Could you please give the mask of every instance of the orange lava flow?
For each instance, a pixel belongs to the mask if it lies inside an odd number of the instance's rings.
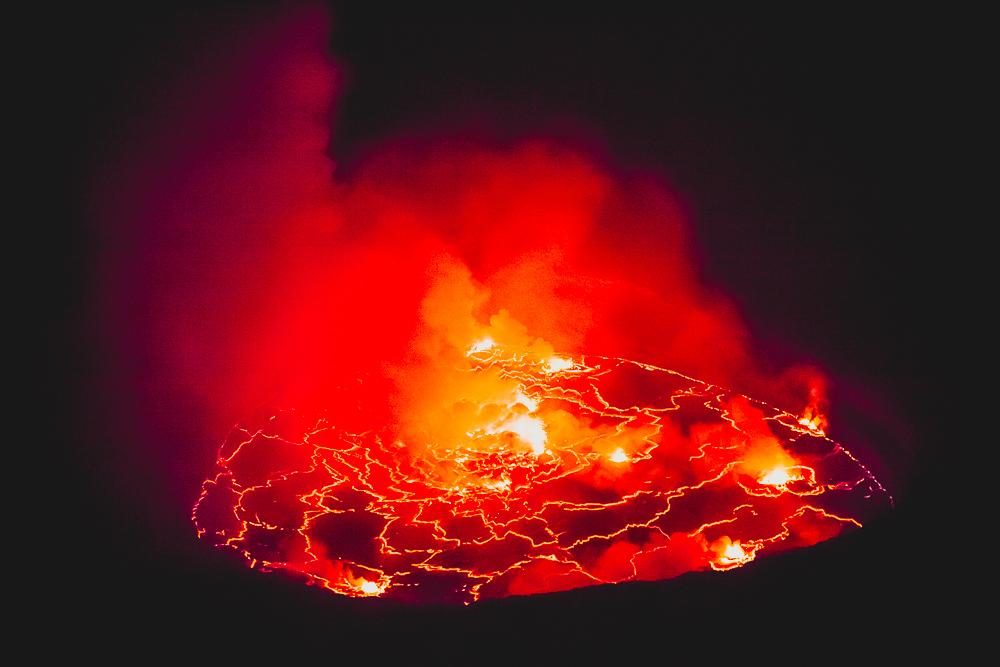
[[[205,482],[192,516],[201,539],[238,551],[253,568],[290,573],[341,595],[384,598],[416,603],[467,603],[493,598],[561,591],[584,586],[669,578],[691,571],[741,567],[763,554],[812,545],[857,527],[892,503],[887,491],[857,459],[806,419],[666,369],[623,359],[514,352],[486,337],[464,349],[466,388],[483,382],[492,389],[471,402],[462,400],[448,422],[466,430],[460,438],[413,444],[386,428],[348,433],[323,417],[313,418],[291,411],[237,426],[218,452],[218,472]]]

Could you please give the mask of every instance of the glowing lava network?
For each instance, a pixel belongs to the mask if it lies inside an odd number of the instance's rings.
[[[735,306],[702,283],[687,240],[685,208],[656,173],[619,166],[582,148],[532,135],[513,141],[416,134],[388,138],[340,165],[329,161],[329,116],[344,78],[328,54],[327,16],[309,11],[283,21],[261,20],[203,58],[205,75],[186,77],[170,95],[187,113],[169,118],[100,182],[99,208],[108,219],[108,325],[136,355],[128,370],[162,401],[198,395],[208,433],[258,405],[294,406],[238,425],[223,444],[191,515],[200,539],[238,554],[253,568],[284,573],[343,595],[404,601],[461,603],[740,567],[762,555],[825,541],[881,513],[892,498],[863,464],[828,436],[822,375],[801,368],[780,378],[762,377]],[[802,415],[774,408],[721,386],[737,387],[783,405],[810,389]],[[154,454],[170,469],[188,466],[173,450]],[[183,488],[183,512],[197,493],[197,484]],[[135,325],[136,303],[149,313],[148,325]],[[117,230],[141,224],[125,244]]]
[[[335,423],[289,411],[236,427],[218,454],[219,473],[205,482],[193,516],[200,538],[239,551],[252,567],[295,573],[338,594],[360,597],[377,596],[411,602],[468,602],[499,597],[560,591],[589,585],[670,578],[692,570],[738,568],[764,553],[812,545],[855,527],[892,501],[882,486],[848,451],[799,417],[667,369],[618,358],[556,356],[542,345],[508,347],[485,335],[463,351],[466,394],[432,401],[441,417],[429,414],[428,442],[404,442],[387,431],[346,432]],[[463,431],[448,442],[437,438],[454,427]]]

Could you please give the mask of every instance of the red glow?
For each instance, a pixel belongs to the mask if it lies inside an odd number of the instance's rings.
[[[206,483],[193,515],[201,538],[239,551],[252,566],[296,572],[336,593],[352,596],[380,596],[414,602],[463,602],[627,581],[660,579],[702,569],[726,570],[744,565],[763,553],[810,545],[861,525],[858,519],[881,510],[890,499],[878,481],[841,446],[799,425],[797,417],[668,370],[625,360],[600,357],[563,358],[554,372],[550,357],[475,344],[466,351],[473,383],[485,382],[492,393],[509,393],[504,405],[478,399],[471,422],[497,425],[448,442],[406,443],[388,428],[354,433],[326,420],[286,413],[237,427],[219,453],[219,472]],[[467,404],[460,394],[453,405]]]
[[[324,18],[312,14],[250,31],[172,98],[186,109],[108,172],[107,219],[143,223],[131,246],[112,229],[113,244],[130,248],[103,265],[113,303],[108,323],[139,351],[136,372],[151,395],[196,405],[205,439],[264,404],[296,408],[240,423],[223,445],[193,511],[199,537],[239,552],[251,566],[294,573],[343,595],[461,602],[738,567],[763,554],[817,543],[858,525],[889,500],[883,488],[848,451],[827,438],[821,375],[808,393],[778,391],[748,352],[747,335],[733,305],[699,281],[696,258],[687,241],[683,206],[657,175],[615,167],[577,147],[537,138],[504,144],[490,140],[390,139],[345,173],[324,158],[337,70],[323,55]],[[788,406],[808,406],[797,416],[723,389],[724,384]],[[155,469],[189,470],[191,463],[169,451]],[[152,314],[134,327],[135,303]]]

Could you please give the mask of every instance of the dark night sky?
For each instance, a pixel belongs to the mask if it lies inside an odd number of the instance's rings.
[[[939,223],[927,199],[938,167],[931,157],[944,130],[936,103],[947,94],[948,64],[939,56],[947,28],[925,17],[811,11],[769,16],[746,13],[695,17],[672,11],[637,16],[615,9],[588,17],[507,15],[466,19],[397,15],[338,7],[331,49],[349,70],[349,86],[337,109],[332,157],[344,168],[381,138],[416,131],[483,131],[512,138],[534,132],[576,139],[598,136],[610,160],[662,170],[688,203],[706,281],[737,302],[760,349],[777,366],[805,359],[835,371],[847,434],[886,438],[884,457],[898,482],[899,509],[858,533],[806,550],[771,558],[730,574],[697,575],[666,582],[586,589],[562,595],[507,601],[467,610],[374,610],[272,577],[261,577],[187,543],[175,553],[163,552],[143,515],[97,490],[123,448],[107,428],[78,414],[65,438],[79,444],[69,460],[81,503],[71,532],[78,547],[81,609],[68,611],[64,626],[96,645],[113,643],[116,631],[148,648],[198,642],[221,644],[226,632],[249,632],[270,646],[313,633],[331,655],[362,642],[404,638],[448,663],[447,642],[507,651],[534,641],[578,653],[633,632],[693,647],[708,660],[729,659],[788,638],[792,646],[815,646],[805,635],[838,644],[841,631],[890,645],[937,616],[927,602],[944,588],[934,560],[943,548],[921,534],[926,525],[940,525],[929,477],[949,427],[939,413],[940,357],[929,353],[951,326],[941,304],[948,297],[937,275],[955,262],[938,242]],[[110,10],[74,17],[67,96],[79,111],[79,190],[85,195],[87,176],[125,135],[118,130],[145,109],[158,82],[183,70],[191,43],[206,39],[214,26],[240,21],[243,13],[228,9],[201,15],[161,6],[119,14]],[[87,335],[95,237],[83,208],[66,236],[69,289],[64,292],[74,373],[69,393],[88,392],[102,362]],[[886,414],[906,428],[868,423],[850,408],[852,386],[886,399]],[[720,629],[751,615],[730,645]],[[96,600],[116,611],[83,611]]]

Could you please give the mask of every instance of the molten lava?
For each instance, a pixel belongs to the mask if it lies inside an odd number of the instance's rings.
[[[414,425],[356,431],[291,411],[237,426],[218,453],[219,472],[205,482],[193,516],[200,538],[238,551],[252,567],[295,573],[338,594],[358,597],[377,596],[411,602],[471,602],[489,598],[559,591],[590,585],[661,579],[703,569],[727,570],[744,565],[760,555],[811,545],[856,527],[891,501],[883,486],[848,451],[794,415],[664,368],[618,358],[554,356],[538,341],[507,346],[494,335],[473,341],[438,380],[465,393],[407,404],[420,407]]]
[[[198,535],[206,542],[233,550],[254,568],[283,572],[345,596],[460,603],[739,567],[764,554],[814,544],[861,525],[891,501],[883,486],[848,451],[827,437],[822,377],[816,372],[788,378],[810,388],[807,409],[798,416],[661,366],[772,396],[756,372],[743,324],[731,303],[703,285],[688,245],[684,209],[657,175],[624,168],[553,140],[391,140],[348,168],[329,163],[329,113],[339,78],[327,55],[326,20],[308,14],[280,25],[270,22],[196,61],[207,70],[166,98],[191,103],[190,118],[167,118],[152,147],[109,176],[102,197],[110,222],[106,284],[115,304],[108,326],[137,350],[129,369],[157,399],[204,396],[203,411],[214,419],[262,404],[300,406],[238,424],[223,445],[192,512]],[[157,454],[165,466],[187,467],[172,451]],[[152,322],[136,327],[136,304],[142,304]],[[118,238],[140,220],[133,247]]]

